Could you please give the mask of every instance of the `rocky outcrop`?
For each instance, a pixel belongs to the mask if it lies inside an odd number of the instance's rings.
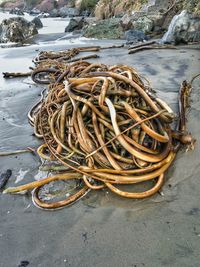
[[[35,25],[31,22],[29,22],[23,18],[21,17],[14,17],[16,18],[4,19],[0,25],[0,42],[16,42],[16,43],[25,41],[25,40],[33,35],[37,34],[38,32]]]
[[[76,30],[80,30],[85,26],[89,24],[85,21],[84,17],[80,17],[82,18],[74,18],[70,19],[70,21],[68,25],[65,29],[65,32],[72,32]]]
[[[175,1],[171,0],[148,0],[145,6],[144,4],[141,9],[142,11],[146,11],[148,13],[154,13],[161,12],[161,13],[165,12],[165,10],[169,8]]]
[[[37,9],[41,11],[42,12],[49,12],[53,9],[55,8],[55,1],[53,0],[43,0],[43,1],[34,7]]]
[[[172,43],[177,44],[182,43],[195,42],[200,41],[200,17],[198,16],[192,15],[185,10],[181,12],[181,14],[175,16],[172,20],[169,26],[168,30],[163,37],[162,40],[163,43]]]
[[[153,20],[152,20],[146,16],[144,16],[137,19],[137,20],[133,22],[133,26],[135,30],[139,30],[144,32],[146,34],[150,33],[153,30],[154,24]]]
[[[121,21],[121,25],[124,31],[132,29],[137,30],[142,30],[145,34],[149,34],[153,36],[159,35],[159,37],[167,30],[170,23],[173,17],[180,12],[181,9],[186,0],[181,0],[177,1],[171,0],[140,0],[130,1],[132,0],[125,1],[121,1],[113,0],[109,1],[105,0],[100,0],[96,7],[95,14],[98,19],[103,19],[109,17],[117,16],[123,14]],[[193,2],[196,0],[189,0],[189,2]]]
[[[79,16],[80,12],[77,8],[70,8],[66,6],[63,7],[58,10],[58,12],[59,16],[64,17],[72,17]]]
[[[43,27],[43,25],[40,19],[41,18],[35,17],[31,22],[35,25],[37,29],[39,29]]]
[[[55,8],[50,11],[50,16],[53,17],[75,17],[80,15],[80,11],[78,9],[65,6],[58,9],[55,9]]]
[[[18,8],[14,8],[9,11],[10,14],[14,14],[19,16],[23,16],[24,14],[24,12]]]
[[[120,19],[116,19],[108,19],[100,21],[98,21],[88,26],[86,30],[85,29],[83,34],[85,37],[92,38],[105,39],[103,38],[112,39],[118,39],[123,37],[124,33],[123,34],[123,29],[120,23]]]
[[[125,39],[126,39],[128,44],[133,43],[135,43],[148,40],[148,38],[144,33],[143,31],[137,30],[131,29],[133,30],[129,30],[125,32]]]
[[[0,6],[6,9],[10,9],[11,10],[16,8],[23,9],[24,5],[24,0],[18,0],[14,1],[4,1],[4,2],[2,1]]]
[[[170,0],[165,2],[166,5],[163,4],[163,1],[155,0],[149,0],[148,4],[144,6],[143,7],[142,9],[138,11],[134,11],[130,14],[125,14],[122,18],[121,20],[122,26],[125,30],[133,29],[138,30],[142,30],[145,34],[149,34],[152,36],[162,36],[163,33],[167,30],[170,23],[173,17],[178,13],[179,13],[180,7],[178,3],[170,4]]]
[[[131,15],[125,14],[121,19],[121,24],[124,30],[134,29],[137,30],[142,31],[146,34],[150,33],[153,30],[154,26],[154,21],[146,16],[142,12],[138,12],[135,14]]]

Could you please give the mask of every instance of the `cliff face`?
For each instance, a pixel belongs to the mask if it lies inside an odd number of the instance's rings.
[[[176,2],[179,6],[179,10],[187,9],[189,11],[196,14],[200,14],[200,0],[128,0],[124,1],[120,0],[0,0],[0,6],[7,8],[16,8],[14,7],[23,8],[37,8],[43,11],[50,11],[55,8],[60,8],[64,6],[73,7],[83,10],[87,10],[95,14],[98,19],[103,19],[110,18],[114,16],[120,16],[126,13],[130,14],[134,11],[157,12],[165,12],[171,6]]]
[[[100,0],[96,6],[95,11],[95,16],[99,19],[103,19],[110,18],[110,17],[123,15],[125,13],[131,14],[134,11],[139,11],[143,12],[144,11],[148,13],[155,13],[159,12],[162,13],[164,12],[176,4],[178,7],[179,11],[185,9],[191,12],[196,14],[200,14],[200,1],[198,0],[178,0],[180,1],[174,0],[130,0],[126,1],[116,0]]]
[[[95,11],[95,16],[99,19],[103,19],[110,18],[110,17],[123,15],[125,13],[130,13],[134,10],[136,11],[140,10],[143,6],[148,4],[148,0],[130,0],[126,1],[116,0],[100,0],[96,6]]]
[[[5,8],[38,8],[45,9],[46,7],[46,11],[48,11],[53,8],[59,8],[64,6],[67,5],[71,6],[76,1],[74,0],[36,0],[3,0],[1,1],[0,2],[1,6]]]

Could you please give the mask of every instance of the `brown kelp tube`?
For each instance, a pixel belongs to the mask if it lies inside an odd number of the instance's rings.
[[[6,189],[3,193],[16,193],[21,191],[34,189],[32,197],[35,206],[46,209],[57,209],[75,202],[91,190],[99,190],[106,188],[121,196],[129,198],[145,198],[153,195],[163,186],[165,173],[174,159],[181,142],[189,144],[193,141],[187,135],[185,113],[191,85],[184,82],[180,91],[179,103],[180,117],[177,129],[172,129],[171,125],[174,115],[169,106],[162,100],[157,98],[146,79],[139,75],[135,69],[129,66],[123,65],[108,66],[104,64],[87,62],[83,60],[71,63],[66,61],[83,51],[99,51],[99,47],[88,47],[58,52],[42,52],[34,61],[36,66],[32,73],[32,80],[40,84],[48,84],[48,91],[42,93],[40,101],[32,108],[28,115],[30,123],[34,128],[35,136],[43,139],[43,143],[37,150],[38,155],[43,159],[55,163],[55,171],[58,164],[62,167],[61,171],[52,176],[20,186]],[[70,195],[66,199],[55,202],[50,202],[42,200],[39,193],[46,184],[59,180],[67,181],[74,179],[80,183],[75,193]],[[136,184],[145,183],[152,187],[140,192],[135,189]],[[121,185],[127,185],[131,190],[123,191]]]

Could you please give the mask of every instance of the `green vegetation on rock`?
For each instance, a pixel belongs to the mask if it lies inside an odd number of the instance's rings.
[[[102,39],[106,38],[111,39],[117,39],[122,38],[123,34],[123,30],[120,24],[119,19],[107,19],[105,20],[99,21],[94,24],[90,25],[84,32],[84,36],[88,38],[95,38]]]

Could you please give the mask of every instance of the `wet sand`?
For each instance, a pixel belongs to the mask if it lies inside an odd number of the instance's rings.
[[[199,179],[200,167],[200,149],[199,145],[200,137],[200,97],[199,90],[200,80],[195,80],[191,96],[191,106],[188,113],[188,127],[197,140],[197,145],[194,151],[186,152],[184,148],[179,152],[173,164],[166,175],[166,182],[163,188],[163,195],[156,194],[153,198],[138,201],[120,198],[107,190],[99,192],[91,192],[82,200],[71,206],[55,212],[45,211],[38,209],[32,204],[30,196],[10,195],[0,194],[0,266],[16,267],[24,260],[28,261],[30,267],[38,267],[71,266],[76,267],[133,266],[139,267],[166,266],[199,267],[200,258],[199,246],[200,238],[200,183]],[[145,51],[128,56],[126,49],[105,50],[99,53],[101,58],[94,60],[108,64],[125,64],[133,66],[150,80],[160,96],[171,105],[172,109],[177,110],[177,95],[181,82],[185,79],[191,79],[193,75],[199,72],[200,66],[200,53],[196,46],[184,47],[177,50],[159,50]],[[0,151],[20,149],[30,146],[35,147],[40,144],[38,140],[32,136],[33,130],[27,120],[27,113],[32,106],[39,98],[42,86],[34,85],[28,78],[4,80],[1,75],[0,80]],[[26,71],[31,64],[32,58],[38,53],[37,49],[57,50],[77,45],[66,41],[66,44],[62,44],[39,46],[33,46],[0,50],[0,71]],[[10,168],[13,173],[7,186],[14,186],[20,170],[27,172],[22,180],[16,185],[32,181],[37,174],[40,163],[36,157],[30,154],[24,154],[0,158],[0,173]],[[113,44],[113,41],[81,41],[80,45],[105,44]]]

